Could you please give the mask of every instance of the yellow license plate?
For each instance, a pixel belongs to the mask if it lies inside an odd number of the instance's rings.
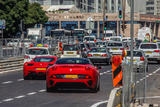
[[[93,56],[100,56],[102,55],[96,54]]]
[[[114,50],[119,50],[117,49],[111,49]]]
[[[73,52],[67,52],[67,54],[73,54]]]
[[[133,63],[134,62],[137,60],[133,59]],[[129,62],[131,62],[131,59],[129,59]]]
[[[78,77],[78,75],[65,75],[65,78],[70,78],[77,79]]]
[[[153,53],[151,52],[147,51],[149,52],[144,52],[147,53]]]
[[[36,68],[36,70],[46,70],[46,68]]]

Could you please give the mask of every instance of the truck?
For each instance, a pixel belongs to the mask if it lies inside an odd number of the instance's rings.
[[[138,34],[137,39],[140,40],[148,42],[151,42],[153,39],[152,30],[148,27],[142,27],[142,28],[138,30]]]
[[[45,34],[45,30],[42,28],[28,28],[27,31],[27,38],[30,40],[35,41],[39,38],[43,38]]]

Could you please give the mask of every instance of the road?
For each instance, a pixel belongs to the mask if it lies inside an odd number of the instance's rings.
[[[100,70],[101,76],[101,88],[99,92],[97,93],[91,93],[86,90],[62,90],[52,93],[47,93],[45,90],[45,80],[23,80],[23,75],[22,71],[11,72],[7,73],[1,73],[0,76],[0,107],[96,107],[97,104],[98,106],[99,107],[106,107],[106,103],[109,98],[110,93],[113,88],[112,83],[111,65],[107,66],[103,66],[103,70]],[[159,66],[158,64],[151,63],[153,64],[149,64],[149,72],[146,74],[149,74],[153,72],[160,67]],[[152,83],[154,79],[148,79],[146,83]],[[152,76],[148,77],[148,78],[152,78]]]

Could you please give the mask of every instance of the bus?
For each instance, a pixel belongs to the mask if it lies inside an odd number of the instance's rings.
[[[77,39],[80,43],[81,42],[83,41],[83,37],[88,35],[87,31],[84,29],[76,29],[72,30],[72,35],[75,39],[76,37],[76,41]]]
[[[63,29],[54,29],[56,30],[51,30],[51,37],[58,42],[59,41],[65,41],[63,42],[68,41],[68,37],[71,36],[71,31]]]

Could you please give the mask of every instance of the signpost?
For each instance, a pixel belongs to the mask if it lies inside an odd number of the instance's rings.
[[[88,33],[91,34],[93,29],[94,29],[94,22],[92,17],[88,17],[88,19],[86,21],[86,29],[88,29]]]
[[[5,20],[0,20],[0,30],[1,28],[0,33],[1,33],[0,40],[0,52],[1,56],[0,56],[2,59],[3,55],[3,29],[5,29]]]

